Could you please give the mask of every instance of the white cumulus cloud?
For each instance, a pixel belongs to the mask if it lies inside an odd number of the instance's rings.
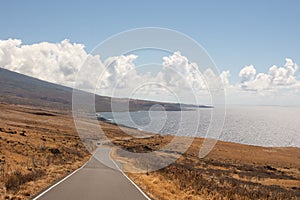
[[[51,82],[69,86],[72,86],[75,80],[75,75],[78,71],[81,65],[86,59],[88,55],[84,49],[84,45],[81,44],[71,43],[67,40],[64,40],[59,43],[53,43],[43,42],[35,44],[29,45],[23,45],[21,40],[11,39],[6,40],[0,40],[0,66],[6,69],[24,74],[44,80]]]
[[[241,79],[241,81],[242,83],[246,82],[251,81],[255,78],[256,72],[256,70],[253,65],[250,65],[245,67],[240,71],[239,76]]]
[[[93,91],[96,87],[99,94],[104,95],[123,97],[128,97],[128,95],[135,93],[135,97],[161,99],[164,94],[167,102],[172,93],[180,94],[188,102],[191,98],[188,94],[195,93],[204,98],[209,96],[209,90],[214,91],[225,88],[229,98],[236,102],[240,99],[247,99],[257,97],[261,103],[264,96],[268,98],[272,96],[273,100],[276,95],[283,97],[296,95],[296,93],[300,93],[300,83],[299,76],[297,76],[298,66],[292,59],[286,58],[284,66],[279,66],[275,65],[271,66],[267,72],[261,72],[252,65],[246,66],[240,70],[239,75],[240,81],[233,83],[230,82],[231,74],[229,70],[222,71],[220,74],[209,68],[202,72],[197,64],[192,62],[178,51],[168,56],[162,57],[161,69],[157,74],[151,74],[150,72],[138,71],[135,62],[140,58],[134,54],[126,55],[116,55],[101,61],[101,55],[92,55],[87,53],[82,44],[71,43],[68,39],[57,43],[42,42],[30,45],[22,44],[22,41],[17,39],[10,39],[6,40],[0,40],[0,67],[51,82],[72,87],[76,81],[77,88]],[[81,75],[77,77],[79,70]]]
[[[256,74],[256,70],[253,65],[247,66],[242,69],[239,74],[239,75],[241,79],[240,87],[244,90],[259,91],[271,90],[275,91],[279,89],[285,88],[286,89],[294,88],[294,86],[299,84],[299,81],[295,75],[298,69],[298,67],[296,63],[294,63],[292,59],[287,58],[284,66],[280,67],[274,65],[270,67],[268,73],[260,73]]]
[[[102,79],[106,84],[105,86],[101,86],[99,87],[106,88],[123,88],[130,87],[130,82],[134,79],[136,79],[138,75],[133,62],[137,59],[137,55],[131,54],[126,56],[125,55],[110,57],[109,58],[105,60],[104,64],[106,68],[104,76]]]
[[[230,83],[229,82],[229,78],[231,75],[229,70],[225,70],[227,71],[222,71],[220,75],[220,77],[222,81],[222,82],[224,85],[225,86],[229,85]]]
[[[193,88],[197,90],[207,89],[206,88],[202,73],[200,72],[198,67],[196,63],[190,63],[187,58],[187,57],[184,56],[178,51],[171,54],[173,55],[163,57],[163,61],[162,65],[163,67],[162,71],[158,74],[157,78],[157,81],[161,80],[165,84],[171,87],[189,88]]]

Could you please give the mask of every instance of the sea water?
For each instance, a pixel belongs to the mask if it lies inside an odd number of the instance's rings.
[[[224,124],[222,130],[218,133],[213,134],[213,137],[219,140],[262,146],[266,146],[287,147],[287,146],[300,147],[300,107],[264,106],[227,106],[225,116],[218,116],[220,117],[224,117]],[[117,123],[136,128],[145,131],[154,133],[179,135],[183,136],[204,137],[209,137],[209,128],[210,127],[213,108],[200,108],[196,110],[184,111],[150,111],[128,112],[107,112],[101,113],[102,116]]]

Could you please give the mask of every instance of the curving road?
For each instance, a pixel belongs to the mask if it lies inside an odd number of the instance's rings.
[[[76,171],[72,174],[56,184],[51,187],[33,199],[36,200],[92,200],[98,199],[101,200],[116,200],[120,199],[125,200],[144,200],[149,199],[140,189],[123,174],[115,164],[109,157],[108,149],[99,148],[95,153],[93,157],[81,168]],[[98,161],[98,159],[105,161],[110,167],[107,166]]]

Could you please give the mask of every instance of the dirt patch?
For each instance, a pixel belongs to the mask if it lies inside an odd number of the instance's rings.
[[[57,116],[55,114],[46,112],[31,112],[31,114],[43,116]]]

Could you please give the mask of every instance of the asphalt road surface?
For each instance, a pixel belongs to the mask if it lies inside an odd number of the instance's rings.
[[[108,157],[109,153],[102,149],[99,149],[89,161],[86,165],[64,180],[53,186],[33,199],[44,200],[119,200],[144,200],[148,198],[129,180],[122,173]],[[98,161],[99,158],[104,159],[106,164],[110,165],[110,168]]]

